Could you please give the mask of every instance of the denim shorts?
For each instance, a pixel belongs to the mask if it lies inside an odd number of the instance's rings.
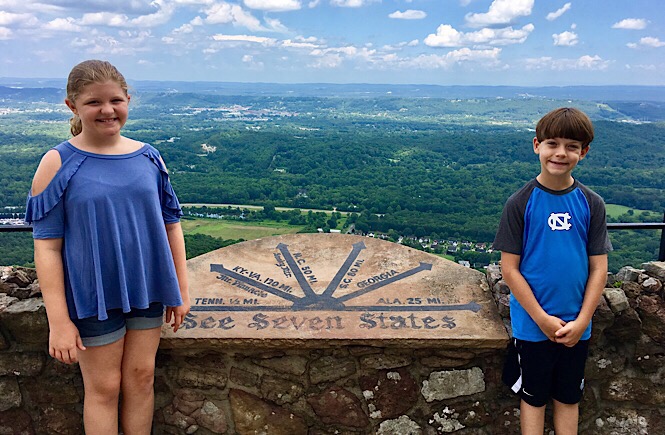
[[[133,309],[127,313],[123,313],[122,309],[112,309],[107,312],[108,319],[101,321],[96,316],[80,319],[72,319],[78,330],[84,346],[100,346],[112,343],[122,338],[126,334],[126,330],[136,330],[149,329],[161,327],[163,321],[164,305],[158,302],[152,302],[147,309]]]

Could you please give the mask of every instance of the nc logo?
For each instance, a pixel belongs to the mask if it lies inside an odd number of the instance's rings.
[[[568,230],[571,228],[572,224],[567,221],[572,218],[567,212],[565,213],[551,213],[548,219],[548,224],[552,231],[559,230]]]

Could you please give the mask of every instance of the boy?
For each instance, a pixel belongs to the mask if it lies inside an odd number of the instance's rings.
[[[503,278],[511,290],[510,306],[514,345],[517,351],[513,351],[515,375],[511,377],[510,362],[505,365],[504,380],[521,398],[521,428],[523,434],[542,434],[544,430],[545,403],[553,398],[554,429],[557,435],[576,434],[584,382],[584,369],[591,329],[591,320],[605,286],[607,277],[607,254],[612,248],[607,235],[604,204],[601,197],[574,179],[570,173],[587,154],[594,135],[592,121],[582,112],[573,108],[559,108],[545,115],[537,124],[533,147],[540,160],[541,170],[538,176],[512,195],[506,203],[493,247],[503,252],[501,256]]]

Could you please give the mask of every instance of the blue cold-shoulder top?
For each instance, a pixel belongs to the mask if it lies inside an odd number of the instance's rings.
[[[132,308],[145,309],[153,302],[160,302],[166,306],[180,306],[182,301],[173,259],[168,241],[165,224],[179,222],[182,211],[158,151],[148,144],[129,154],[107,155],[84,152],[66,141],[54,147],[60,154],[62,165],[46,189],[38,195],[28,194],[25,221],[33,224],[33,237],[38,239],[63,238],[63,261],[66,299],[71,318],[97,317],[100,321],[107,319],[107,310],[120,309],[128,313]]]

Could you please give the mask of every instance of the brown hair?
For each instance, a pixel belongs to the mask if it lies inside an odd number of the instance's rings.
[[[76,65],[71,71],[68,77],[66,92],[68,100],[74,103],[85,86],[94,83],[99,83],[109,81],[114,81],[123,89],[126,96],[128,93],[128,86],[126,81],[122,74],[108,61],[98,60],[86,60]],[[82,130],[82,126],[80,118],[75,114],[70,120],[70,130],[73,136],[80,134]]]
[[[536,127],[536,137],[539,142],[549,139],[556,138],[562,138],[576,140],[582,142],[582,148],[586,148],[590,144],[594,138],[594,130],[592,122],[586,114],[578,109],[563,107],[551,111],[541,118]]]

